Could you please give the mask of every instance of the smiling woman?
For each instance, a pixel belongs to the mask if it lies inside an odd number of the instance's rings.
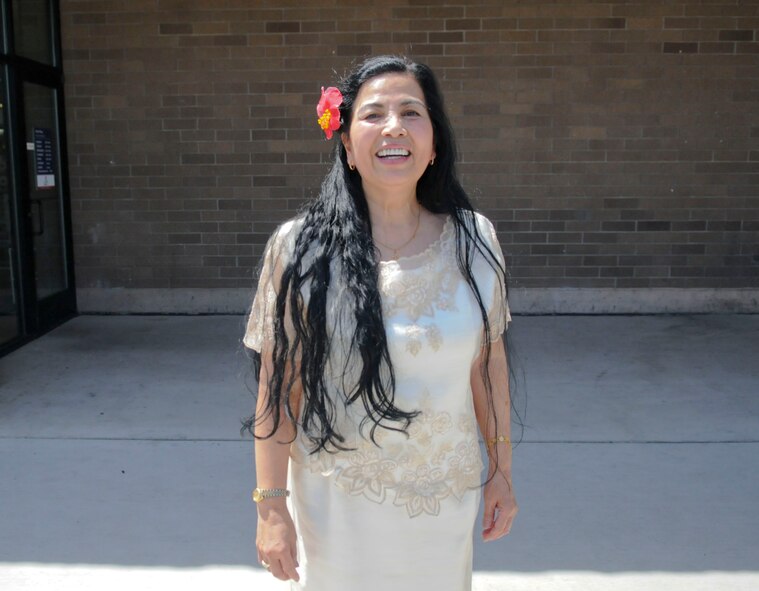
[[[490,542],[508,533],[517,510],[511,483],[510,410],[508,364],[501,336],[509,320],[503,256],[493,226],[485,217],[475,212],[454,171],[455,145],[437,84],[430,68],[401,58],[384,56],[366,60],[336,87],[325,90],[317,112],[324,134],[340,131],[333,164],[317,198],[301,216],[282,225],[269,240],[244,341],[258,363],[259,385],[256,413],[245,424],[256,438],[258,526],[257,543],[259,561],[276,577],[303,591],[462,590],[471,589],[472,533],[482,492],[485,505],[482,539]],[[488,469],[483,484],[477,431],[487,444]],[[333,108],[339,106],[339,126]]]

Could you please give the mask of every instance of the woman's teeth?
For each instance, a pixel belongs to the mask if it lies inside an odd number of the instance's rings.
[[[409,156],[410,153],[407,150],[398,148],[392,148],[380,150],[376,155],[381,158],[390,157],[404,157]]]

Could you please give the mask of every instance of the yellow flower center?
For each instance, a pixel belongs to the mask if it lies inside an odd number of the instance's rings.
[[[331,118],[331,112],[327,109],[323,114],[318,120],[319,126],[324,130],[329,129]]]

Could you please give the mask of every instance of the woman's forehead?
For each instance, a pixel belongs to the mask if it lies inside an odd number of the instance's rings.
[[[387,101],[414,102],[425,104],[424,94],[419,84],[411,74],[405,73],[390,73],[377,76],[366,81],[360,88],[355,102],[357,107],[369,104],[383,104]]]

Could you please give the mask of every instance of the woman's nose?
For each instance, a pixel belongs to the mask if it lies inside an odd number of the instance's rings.
[[[406,131],[403,125],[402,119],[400,115],[393,113],[389,113],[386,119],[385,126],[383,132],[386,135],[396,136],[399,135],[405,135]]]

